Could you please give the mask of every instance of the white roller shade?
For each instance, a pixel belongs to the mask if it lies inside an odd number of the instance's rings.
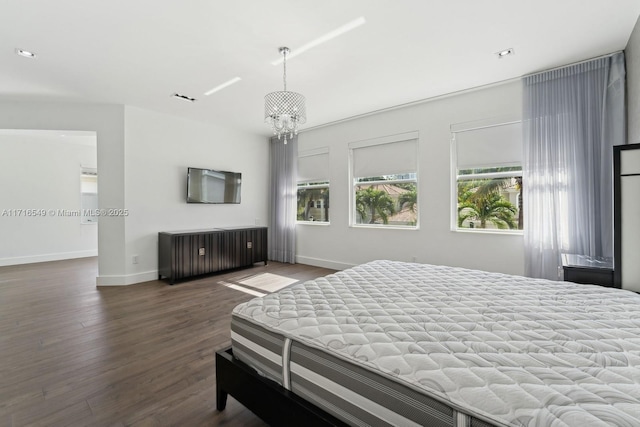
[[[522,124],[518,122],[476,129],[455,132],[457,163],[457,169],[467,169],[506,165],[522,164]]]
[[[328,148],[321,148],[323,149],[310,150],[298,153],[298,177],[297,182],[301,183],[318,182],[324,182],[329,181],[329,153]]]
[[[353,174],[354,178],[368,177],[386,175],[409,173],[415,173],[417,169],[417,139],[412,139],[367,146],[357,148],[353,148]]]

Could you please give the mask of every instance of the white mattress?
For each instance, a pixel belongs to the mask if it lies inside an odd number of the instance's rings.
[[[234,317],[259,325],[266,330],[327,353],[403,384],[469,415],[500,425],[531,426],[640,426],[640,295],[627,291],[596,286],[558,282],[448,267],[387,261],[375,261],[244,303],[234,309]]]

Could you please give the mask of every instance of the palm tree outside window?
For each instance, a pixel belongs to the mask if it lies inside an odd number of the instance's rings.
[[[416,227],[418,211],[417,194],[417,181],[415,173],[408,173],[373,177],[357,178],[354,186],[355,198],[355,209],[356,213],[355,224],[382,226]]]
[[[457,227],[461,229],[468,228],[503,230],[523,230],[522,166],[513,166],[511,167],[503,167],[459,170],[457,178]]]

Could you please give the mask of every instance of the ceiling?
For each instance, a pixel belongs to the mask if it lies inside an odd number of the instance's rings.
[[[367,23],[341,36],[305,52],[287,62],[288,89],[304,94],[307,99],[308,128],[382,109],[505,80],[624,49],[640,13],[640,0],[458,0],[454,1],[434,0],[241,0],[229,1],[207,0],[1,0],[0,5],[0,97],[125,104],[256,133],[270,134],[263,120],[265,93],[282,90],[282,65],[272,66],[271,62],[279,58],[278,46],[288,46],[292,50],[357,18],[364,17]],[[237,76],[243,80],[207,97],[203,93]],[[36,59],[22,58],[13,52],[17,47],[37,53]],[[517,54],[499,60],[494,53],[511,47]],[[170,97],[174,92],[197,98],[194,103]]]

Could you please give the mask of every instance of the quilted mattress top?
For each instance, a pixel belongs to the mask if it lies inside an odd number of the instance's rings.
[[[558,282],[442,266],[386,261],[375,261],[251,300],[234,308],[234,315],[252,321],[287,337],[353,362],[403,383],[446,402],[458,410],[505,425],[526,426],[640,426],[640,294],[597,286]]]

